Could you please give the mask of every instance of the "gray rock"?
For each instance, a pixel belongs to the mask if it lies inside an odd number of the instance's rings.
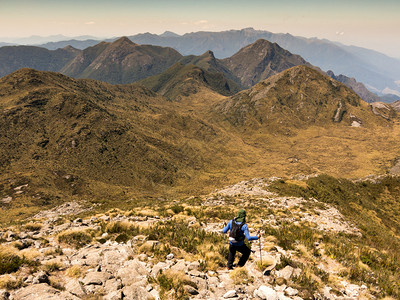
[[[283,292],[277,292],[278,298],[280,300],[291,300],[291,298],[286,296]]]
[[[172,260],[174,258],[174,254],[172,253],[171,253],[167,255],[166,258],[168,260]]]
[[[230,298],[234,298],[238,297],[238,296],[235,290],[231,290],[227,292],[223,295],[223,298],[227,299]]]
[[[66,291],[62,291],[64,292],[61,292],[59,296],[57,296],[57,299],[74,300],[80,300],[81,298],[74,295]]]
[[[176,271],[183,271],[187,270],[187,268],[186,264],[184,260],[179,260],[177,263],[170,267],[172,268],[169,269]]]
[[[156,300],[160,299],[159,292],[156,290],[154,289],[150,291],[151,296],[152,294],[153,299],[157,299]]]
[[[7,291],[2,289],[1,291],[0,289],[0,300],[8,300],[10,295],[11,294]]]
[[[193,270],[197,270],[199,268],[200,264],[198,261],[193,261],[195,262],[191,262],[188,267],[189,272],[190,271]]]
[[[87,273],[83,281],[84,284],[87,285],[102,285],[109,279],[113,277],[110,273],[106,272],[91,272]]]
[[[277,293],[273,288],[263,285],[258,288],[258,289],[254,291],[254,297],[257,297],[264,300],[279,300],[278,294]]]
[[[33,275],[29,275],[25,280],[24,282],[28,284],[31,283],[33,283],[33,279],[34,279]]]
[[[86,295],[86,292],[83,286],[77,279],[73,278],[69,279],[68,279],[65,286],[65,290],[78,297],[82,297]]]
[[[189,293],[191,295],[197,295],[199,294],[198,290],[193,287],[189,285],[185,285],[184,288],[188,294]]]
[[[124,299],[149,299],[153,298],[152,294],[150,293],[142,286],[131,285],[123,288]]]
[[[105,283],[104,290],[106,293],[107,294],[111,292],[114,292],[119,290],[122,289],[122,283],[121,279],[112,278],[112,279],[107,280]]]
[[[39,283],[41,284],[36,284],[25,287],[18,290],[14,293],[12,295],[13,299],[16,300],[31,300],[29,299],[53,300],[60,299],[60,291],[57,290],[49,285],[45,283]]]
[[[296,296],[298,294],[298,290],[291,287],[289,287],[285,289],[285,293],[289,296]]]
[[[125,263],[117,272],[117,277],[121,278],[122,280],[122,285],[127,286],[139,281],[149,275],[149,273],[146,268],[144,263],[136,259],[132,260],[130,260],[125,262]]]
[[[149,258],[148,257],[146,254],[142,253],[143,254],[139,254],[138,259],[141,261],[145,261]]]
[[[49,278],[47,273],[43,271],[41,271],[35,275],[32,282],[33,284],[48,283],[49,283]]]
[[[107,270],[114,272],[118,271],[124,264],[128,259],[128,258],[131,253],[130,251],[129,253],[127,247],[118,245],[120,246],[114,247],[116,248],[107,249],[103,251],[103,265],[106,266]]]
[[[20,232],[18,235],[19,239],[26,239],[28,236],[29,235],[25,232]]]
[[[294,269],[294,268],[290,266],[287,266],[281,270],[276,272],[276,276],[284,278],[285,280],[289,280],[292,276]]]
[[[106,292],[106,296],[105,294],[102,299],[107,300],[119,300],[124,299],[124,295],[122,291],[123,290],[116,290],[118,291],[114,291],[107,293],[109,292]],[[128,299],[130,299],[129,297]]]
[[[167,268],[167,264],[164,262],[160,262],[153,266],[153,267],[151,271],[151,275],[153,276],[157,276],[158,274],[161,270],[165,270]]]

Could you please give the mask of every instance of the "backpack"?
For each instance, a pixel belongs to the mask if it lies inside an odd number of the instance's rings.
[[[241,230],[242,226],[246,223],[243,223],[239,225],[236,224],[235,220],[232,220],[232,227],[230,231],[229,237],[229,241],[236,243],[244,240],[245,237],[243,231]]]

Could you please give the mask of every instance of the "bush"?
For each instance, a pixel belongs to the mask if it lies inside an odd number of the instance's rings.
[[[15,254],[7,252],[4,250],[0,250],[0,275],[2,274],[11,273],[17,271],[24,262],[25,259]]]
[[[88,244],[92,241],[92,236],[87,233],[84,231],[65,231],[67,232],[63,232],[58,235],[58,242],[60,243],[64,243],[68,245],[73,246],[77,249],[78,249]]]
[[[52,262],[50,263],[46,263],[44,266],[44,270],[47,272],[52,272],[62,270],[60,269],[64,268],[64,265],[58,262]]]
[[[1,278],[0,279],[0,289],[13,290],[18,289],[23,286],[23,282],[22,278],[17,279],[13,279],[8,276],[6,276]]]
[[[106,225],[105,230],[106,232],[111,234],[118,233],[125,233],[131,235],[135,235],[139,233],[139,231],[138,227],[133,225],[131,222],[124,221],[121,221],[117,222],[111,222]]]
[[[66,270],[66,275],[70,277],[77,278],[81,277],[83,274],[84,273],[81,267],[77,265],[74,265]]]
[[[29,231],[39,231],[43,226],[43,224],[39,223],[28,223],[24,225],[24,228]]]
[[[253,278],[249,277],[249,275],[246,268],[244,267],[240,267],[236,268],[228,274],[233,281],[235,285],[244,284],[246,284],[253,281]]]
[[[160,299],[175,299],[179,300],[188,299],[188,294],[185,289],[185,285],[191,286],[197,289],[198,288],[196,284],[188,279],[183,273],[175,272],[168,272],[170,271],[162,272],[162,271],[157,275],[156,281],[160,287]]]

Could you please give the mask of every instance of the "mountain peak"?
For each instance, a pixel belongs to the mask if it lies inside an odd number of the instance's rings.
[[[173,32],[170,31],[166,31],[158,36],[163,37],[178,37],[181,36]]]
[[[131,45],[136,45],[135,43],[131,41],[128,37],[124,36],[111,43],[114,45],[122,45],[126,44]]]
[[[258,82],[278,73],[294,66],[308,64],[302,57],[293,54],[282,48],[277,43],[272,43],[264,39],[260,39],[255,42],[241,49],[231,57],[223,60],[226,65],[239,80],[242,86],[246,87],[250,87]]]
[[[212,59],[216,59],[215,58],[213,51],[209,50],[207,51],[200,56],[203,57],[208,57]]]

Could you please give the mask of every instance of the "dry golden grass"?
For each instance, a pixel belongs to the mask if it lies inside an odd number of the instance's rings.
[[[65,274],[70,277],[74,278],[78,278],[82,277],[85,273],[84,269],[81,266],[75,265],[65,270]]]
[[[232,280],[235,285],[244,284],[245,284],[249,283],[252,279],[249,275],[247,270],[246,267],[239,267],[237,268],[236,268],[229,273],[229,276]]]
[[[273,256],[267,255],[263,255],[262,258],[262,267],[261,264],[261,260],[258,258],[256,258],[256,263],[258,270],[263,271],[268,267],[276,265],[276,261]]]
[[[11,290],[20,288],[23,284],[23,280],[21,279],[16,279],[8,275],[6,275],[1,277],[0,278],[0,289],[2,289]]]
[[[23,256],[29,260],[33,260],[38,257],[42,255],[37,249],[31,248],[26,248],[28,249],[24,249],[19,252],[20,255]]]
[[[296,246],[296,250],[298,250],[303,259],[312,260],[312,255],[310,251],[309,251],[305,245],[301,244],[297,245]]]
[[[105,230],[110,233],[117,233],[130,231],[135,226],[132,222],[124,220],[125,221],[114,221],[107,224]]]
[[[157,211],[147,208],[143,208],[145,209],[139,209],[134,211],[134,212],[137,216],[150,217],[154,217],[159,216],[159,213]]]

